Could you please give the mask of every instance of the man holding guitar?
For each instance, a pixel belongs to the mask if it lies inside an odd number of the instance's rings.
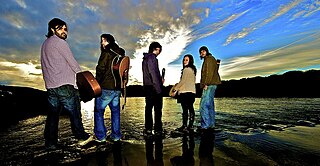
[[[91,137],[84,130],[82,119],[78,89],[76,89],[76,83],[75,78],[77,73],[81,71],[79,64],[76,61],[66,41],[68,31],[66,23],[60,19],[54,17],[48,24],[48,31],[47,38],[44,42],[41,48],[41,65],[46,88],[47,89],[48,97],[49,109],[46,121],[44,133],[45,141],[45,145],[48,150],[52,150],[57,149],[58,137],[58,130],[59,116],[61,107],[68,111],[70,118],[72,131],[74,135],[79,141],[80,145],[84,145],[89,142]]]

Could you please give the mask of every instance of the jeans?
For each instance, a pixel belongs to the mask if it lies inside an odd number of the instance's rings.
[[[217,86],[218,85],[209,85],[208,87],[207,85],[207,90],[203,90],[200,103],[200,107],[201,123],[201,128],[206,129],[215,127],[215,114],[214,101],[214,97]]]
[[[81,111],[79,94],[77,89],[76,89],[71,85],[64,85],[59,87],[47,89],[49,109],[46,121],[44,133],[45,141],[45,145],[48,146],[52,145],[56,145],[58,141],[58,132],[59,116],[61,108],[65,109],[68,113],[71,123],[71,128],[73,133],[77,139],[87,139],[89,136],[89,134],[85,132],[83,127]]]
[[[119,140],[122,136],[120,128],[120,101],[121,91],[119,90],[110,90],[102,89],[102,94],[101,96],[96,98],[95,101],[94,122],[94,132],[97,139],[101,140],[105,138],[106,138],[107,130],[104,121],[104,116],[105,108],[106,108],[108,104],[111,111],[111,133],[110,138],[115,140]]]
[[[154,119],[155,121],[154,126],[154,130],[157,132],[161,132],[162,130],[162,109],[163,103],[162,94],[157,94],[153,88],[152,86],[145,86],[144,89],[146,97],[145,98],[145,104],[146,102],[145,109],[145,129],[149,131],[152,131],[153,123],[152,112],[153,107],[154,109]]]

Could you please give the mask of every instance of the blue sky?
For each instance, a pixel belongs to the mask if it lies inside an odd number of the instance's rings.
[[[142,80],[141,64],[142,60],[142,53],[147,51],[148,45],[153,41],[159,41],[163,46],[163,51],[158,58],[161,68],[166,68],[167,73],[165,85],[178,83],[180,77],[182,57],[186,54],[193,54],[198,71],[197,82],[199,82],[202,61],[200,60],[198,50],[201,46],[206,45],[215,57],[221,60],[220,72],[222,80],[239,79],[241,78],[279,74],[292,70],[301,70],[320,69],[320,0],[228,0],[194,1],[184,0],[169,1],[145,0],[141,1],[67,0],[62,1],[52,0],[8,0],[0,6],[0,84],[5,85],[23,86],[44,89],[40,63],[40,48],[47,32],[47,24],[52,18],[57,17],[67,22],[69,31],[67,40],[76,59],[84,70],[88,70],[94,73],[99,56],[99,38],[102,33],[109,33],[114,35],[118,44],[126,50],[126,54],[131,57],[130,84],[141,84]]]

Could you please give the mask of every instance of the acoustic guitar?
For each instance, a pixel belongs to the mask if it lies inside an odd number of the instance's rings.
[[[130,60],[131,59],[127,56],[124,56],[121,60],[119,68],[119,73],[121,81],[121,89],[123,89],[124,105],[123,103],[122,110],[124,110],[126,103],[126,86],[128,82],[129,76]]]
[[[91,72],[87,71],[83,71],[76,74],[76,83],[79,89],[80,97],[83,102],[86,102],[91,100],[96,97],[98,97],[100,96],[102,92],[101,88],[99,84]]]

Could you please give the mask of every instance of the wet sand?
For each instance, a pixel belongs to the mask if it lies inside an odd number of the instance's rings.
[[[168,131],[163,138],[144,139],[142,135],[136,136],[140,139],[125,139],[119,143],[114,143],[100,144],[92,142],[83,147],[79,147],[71,133],[69,121],[67,117],[61,117],[60,122],[60,149],[52,151],[45,151],[44,146],[43,133],[45,116],[40,116],[20,122],[18,125],[12,127],[7,131],[1,133],[1,156],[0,165],[106,165],[149,165],[181,165],[200,165],[201,162],[207,165],[313,165],[320,165],[320,146],[317,141],[320,135],[320,126],[312,127],[307,127],[299,126],[287,128],[283,131],[270,131],[255,133],[228,132],[222,131],[215,132],[213,136],[208,136],[204,137],[197,133],[189,135],[174,137]]]

